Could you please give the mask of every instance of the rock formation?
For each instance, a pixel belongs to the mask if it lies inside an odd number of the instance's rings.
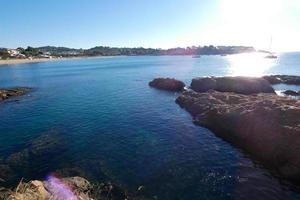
[[[291,96],[300,96],[300,91],[288,90],[287,90],[283,92],[283,94]]]
[[[246,77],[200,77],[198,78],[194,78],[192,81],[191,85],[191,89],[192,89],[197,92],[206,92],[209,90],[214,90],[222,92],[233,92],[241,94],[265,93],[275,93],[273,88],[271,86],[269,82],[262,78]]]
[[[283,177],[300,180],[300,101],[285,97],[281,97],[271,94],[244,95],[240,94],[225,92],[210,91],[203,93],[199,93],[192,91],[185,91],[178,97],[176,101],[181,107],[185,109],[193,116],[194,122],[198,125],[205,127],[213,131],[216,135],[247,151],[269,167],[276,169]]]
[[[27,93],[32,90],[30,88],[20,87],[22,88],[18,88],[4,89],[0,89],[0,102],[4,100],[8,99],[12,97],[19,96],[23,95]]]
[[[157,78],[149,82],[149,86],[159,89],[163,90],[176,91],[182,91],[184,89],[185,85],[183,82],[175,79],[169,78]]]
[[[286,75],[271,75],[267,76],[264,76],[263,78],[268,81],[272,84],[278,84],[282,83],[283,84],[296,85],[300,85],[300,76]]]

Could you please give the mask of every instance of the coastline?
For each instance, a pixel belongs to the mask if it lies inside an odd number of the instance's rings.
[[[1,60],[0,58],[0,67],[6,65],[13,65],[20,64],[33,63],[46,62],[55,61],[72,60],[79,59],[96,58],[100,58],[104,56],[90,57],[86,57],[82,56],[80,57],[73,57],[55,58],[45,58],[27,59],[13,59]]]

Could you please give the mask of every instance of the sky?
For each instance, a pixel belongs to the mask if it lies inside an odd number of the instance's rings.
[[[135,47],[170,48],[177,47],[212,45],[236,45],[253,46],[257,49],[263,49],[275,51],[300,51],[300,0],[42,0],[0,0],[0,47],[6,47],[11,48],[31,46],[35,47],[48,45],[55,46],[62,46],[78,48],[88,48],[96,46]]]

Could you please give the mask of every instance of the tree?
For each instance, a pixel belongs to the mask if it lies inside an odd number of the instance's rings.
[[[1,59],[6,59],[10,57],[10,55],[6,49],[1,49],[0,51],[0,55]]]

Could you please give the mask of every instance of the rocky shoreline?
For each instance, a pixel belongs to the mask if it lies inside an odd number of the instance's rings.
[[[18,186],[12,189],[0,187],[0,200],[66,200],[153,200],[157,197],[147,197],[150,195],[144,194],[144,187],[142,186],[138,187],[136,191],[130,193],[123,188],[110,182],[97,183],[93,183],[89,181],[85,178],[79,176],[65,177],[61,177],[50,175],[44,180],[32,180],[27,182],[23,181],[23,179],[19,182]]]
[[[277,170],[283,177],[291,179],[300,179],[300,158],[299,154],[300,140],[300,101],[270,94],[244,95],[235,93],[211,91],[204,93],[197,93],[193,91],[187,91],[176,99],[176,103],[189,112],[193,117],[195,124],[205,127],[211,130],[218,136],[243,149],[268,166]]]
[[[21,200],[78,200],[76,199],[85,200],[92,200],[96,199],[111,200],[125,200],[129,198],[125,190],[117,186],[110,183],[93,184],[84,178],[76,176],[72,177],[59,178],[54,176],[48,176],[45,181],[35,180],[30,181],[26,182],[21,181],[18,185],[14,190],[5,189],[5,188],[0,189],[0,199]]]
[[[177,105],[178,104],[192,115],[195,124],[209,129],[218,136],[238,147],[244,150],[263,163],[268,168],[275,169],[281,177],[291,180],[300,181],[300,101],[292,98],[277,96],[271,85],[279,83],[290,84],[298,84],[299,76],[289,76],[277,75],[260,78],[238,77],[202,77],[193,79],[190,88],[182,93],[176,100]]]

